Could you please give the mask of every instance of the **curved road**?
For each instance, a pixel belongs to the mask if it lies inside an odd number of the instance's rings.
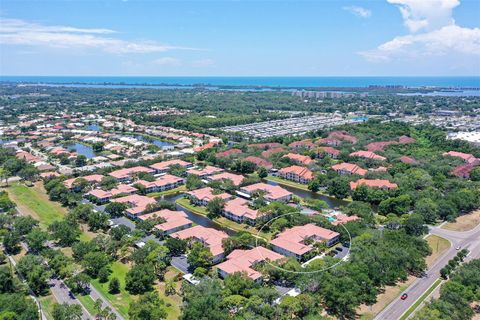
[[[427,276],[423,278],[418,278],[403,292],[408,293],[408,297],[405,301],[398,298],[391,303],[376,316],[375,320],[388,320],[399,319],[433,284],[440,276],[440,271],[458,252],[456,248],[466,249],[469,250],[469,254],[465,260],[466,263],[471,260],[480,258],[480,225],[471,230],[463,232],[453,231],[448,230],[437,227],[430,227],[430,234],[436,235],[445,238],[451,242],[451,246],[435,263],[430,269],[426,271]]]

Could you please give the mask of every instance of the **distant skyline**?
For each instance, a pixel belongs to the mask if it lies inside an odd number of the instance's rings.
[[[3,0],[0,9],[0,75],[103,75],[122,76],[131,75],[156,76],[480,76],[480,0],[386,0],[364,1],[254,1],[201,1],[124,1],[30,1]]]

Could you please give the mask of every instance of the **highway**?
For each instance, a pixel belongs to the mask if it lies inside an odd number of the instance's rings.
[[[437,227],[429,227],[430,234],[439,236],[451,241],[451,246],[426,272],[426,277],[416,279],[404,292],[408,294],[408,297],[405,301],[398,298],[391,303],[376,316],[375,320],[388,320],[399,319],[422,295],[426,291],[427,291],[440,276],[440,271],[458,252],[457,248],[469,250],[469,254],[465,260],[466,263],[471,260],[480,258],[480,225],[469,231],[461,232],[448,230]]]

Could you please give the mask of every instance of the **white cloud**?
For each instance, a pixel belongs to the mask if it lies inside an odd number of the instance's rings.
[[[472,55],[480,55],[480,28],[464,28],[454,25],[450,25],[431,32],[401,36],[396,37],[389,41],[382,44],[375,49],[359,53],[369,60],[389,60],[395,58],[413,58],[422,56],[445,55],[453,52]]]
[[[390,3],[398,6],[404,20],[404,25],[412,32],[417,32],[423,29],[423,30],[430,31],[438,29],[444,26],[451,25],[455,23],[454,19],[452,17],[452,10],[460,4],[459,0],[386,0]]]
[[[386,61],[394,59],[403,59],[416,58],[424,56],[438,56],[457,53],[458,54],[480,56],[480,28],[467,28],[456,25],[452,15],[452,9],[459,4],[458,0],[386,0],[390,3],[399,5],[405,26],[409,29],[410,33],[406,35],[398,36],[380,45],[376,48],[371,50],[360,52],[359,54],[372,61],[377,60]]]
[[[153,62],[155,65],[168,66],[179,66],[181,65],[181,61],[179,59],[171,57],[163,57],[153,61]]]
[[[152,41],[129,41],[107,36],[116,32],[110,29],[92,28],[78,28],[66,26],[49,26],[16,19],[12,19],[0,18],[0,44],[11,45],[17,45],[40,46],[54,48],[78,48],[99,49],[106,52],[122,54],[129,53],[150,53],[163,52],[176,49],[183,50],[196,50],[192,48],[180,47],[162,44]]]
[[[357,6],[346,6],[342,8],[342,9],[347,11],[358,17],[364,18],[368,18],[371,17],[372,13],[371,10],[369,10],[365,8]]]

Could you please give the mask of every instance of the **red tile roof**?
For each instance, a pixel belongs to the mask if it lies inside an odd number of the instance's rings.
[[[367,150],[372,152],[377,151],[382,151],[386,146],[394,144],[398,144],[398,142],[394,141],[384,141],[382,142],[373,142],[366,145],[365,147]]]
[[[165,185],[171,184],[175,184],[183,181],[183,179],[174,175],[166,174],[162,176],[161,176],[157,179],[153,181],[137,180],[134,184],[139,184],[144,186],[145,188],[160,187],[167,186]]]
[[[398,140],[400,144],[405,144],[414,143],[416,140],[410,137],[403,135],[399,137]]]
[[[266,197],[272,200],[278,200],[292,195],[292,193],[283,188],[279,186],[270,185],[265,183],[257,183],[252,185],[241,187],[243,188],[240,189],[249,194],[259,190],[266,192]]]
[[[271,169],[273,167],[272,163],[264,159],[257,157],[253,156],[250,156],[243,159],[245,161],[253,163],[257,166],[259,167],[263,167],[267,169]]]
[[[74,182],[79,179],[84,179],[91,183],[93,182],[98,183],[102,180],[104,176],[103,175],[95,174],[93,175],[91,175],[74,178],[68,179],[63,182],[63,183],[67,188],[71,188]]]
[[[242,250],[238,249],[233,251],[227,256],[227,260],[216,267],[228,274],[232,274],[236,272],[245,272],[251,279],[256,280],[262,277],[261,273],[253,269],[252,267],[259,263],[267,260],[270,261],[276,261],[285,257],[263,247],[257,247],[247,250]]]
[[[123,184],[119,184],[117,187],[112,189],[108,191],[105,191],[101,189],[95,189],[89,192],[88,194],[100,199],[109,197],[108,198],[122,194],[129,194],[133,193],[137,191],[137,189],[129,185]]]
[[[460,152],[452,151],[450,151],[443,154],[445,156],[457,157],[462,159],[463,160],[468,163],[474,163],[477,159],[472,154],[468,154]]]
[[[142,220],[145,220],[157,218],[162,218],[165,222],[155,225],[155,228],[159,230],[164,232],[180,227],[192,224],[192,221],[188,217],[183,211],[174,211],[167,209],[161,209],[163,210],[153,212],[137,217]]]
[[[286,230],[279,234],[275,239],[271,240],[271,244],[287,250],[294,253],[298,255],[302,255],[312,250],[314,246],[304,244],[304,241],[309,238],[314,238],[318,240],[324,240],[329,241],[340,235],[337,232],[317,226],[313,224],[308,224],[303,226],[297,226]]]
[[[283,156],[284,157],[291,159],[294,162],[298,164],[309,165],[313,164],[315,162],[308,156],[306,156],[294,153],[289,153]]]
[[[230,198],[232,196],[226,193],[215,194],[213,193],[214,189],[210,187],[207,187],[199,189],[196,190],[185,192],[189,195],[201,201],[205,201],[204,200],[208,202],[214,199],[215,198],[220,198],[225,200]]]
[[[222,245],[222,240],[229,237],[226,233],[212,228],[208,228],[198,225],[197,226],[173,233],[171,235],[172,237],[181,239],[185,240],[186,239],[192,238],[202,243],[207,246],[210,250],[213,256],[216,256],[224,252]]]
[[[175,165],[179,165],[183,167],[188,167],[192,165],[190,162],[184,161],[180,159],[176,159],[172,160],[164,161],[150,165],[150,168],[160,171],[168,170],[171,166]]]
[[[323,138],[318,140],[314,143],[321,145],[331,145],[336,146],[341,145],[342,141],[338,140],[339,139],[329,138]]]
[[[189,169],[186,173],[196,175],[202,177],[219,173],[224,171],[223,169],[218,167],[207,165],[206,167],[199,169]]]
[[[212,181],[226,179],[228,180],[231,180],[235,186],[239,186],[242,182],[245,176],[241,175],[224,172],[222,173],[216,174],[209,177],[207,178],[210,180],[214,180]]]
[[[394,189],[398,187],[398,185],[387,180],[381,179],[358,179],[360,180],[350,182],[350,188],[353,190],[357,188],[358,186],[363,185],[373,188],[379,188]]]
[[[289,167],[283,168],[279,170],[279,174],[284,175],[291,173],[289,174],[294,174],[307,180],[310,180],[314,178],[313,173],[313,172],[308,169],[304,167],[294,165]]]
[[[239,154],[242,153],[242,150],[233,148],[225,151],[216,153],[216,157],[227,157],[235,154]]]
[[[218,144],[220,143],[218,142],[210,142],[206,144],[198,147],[196,147],[193,149],[195,152],[199,152],[205,150],[210,149],[214,147]]]
[[[260,143],[256,144],[249,144],[248,146],[249,148],[253,148],[268,149],[276,147],[280,147],[282,145],[279,143]]]
[[[337,139],[341,140],[348,141],[354,144],[357,143],[358,139],[355,137],[351,135],[350,135],[345,131],[332,131],[328,136],[328,138],[332,139]]]
[[[365,151],[361,150],[363,151],[359,151],[351,153],[350,153],[349,157],[360,157],[368,159],[372,159],[382,161],[386,160],[386,158],[382,156],[378,155],[373,152],[369,151]]]
[[[35,156],[28,152],[24,151],[20,151],[16,153],[16,156],[18,159],[22,159],[26,161],[27,162],[36,162],[41,160],[40,158]]]
[[[137,167],[125,168],[110,172],[109,175],[118,179],[129,177],[137,173],[143,172],[148,173],[153,173],[153,170],[149,168],[141,166],[135,166]]]
[[[262,156],[267,158],[273,155],[274,154],[286,151],[285,148],[281,147],[277,147],[279,148],[275,148],[263,151],[261,154]]]
[[[155,204],[156,200],[152,198],[135,194],[113,199],[111,200],[112,202],[125,203],[129,205],[130,206],[126,211],[132,215],[138,215],[144,212],[146,208],[149,204]]]
[[[317,153],[325,153],[334,156],[338,156],[342,153],[340,151],[332,147],[320,147],[318,148],[317,149]]]
[[[288,147],[293,148],[307,148],[309,149],[314,147],[315,145],[312,141],[311,139],[307,139],[309,140],[296,141],[289,144]]]
[[[466,164],[458,166],[451,171],[450,173],[455,176],[462,178],[466,178],[466,179],[470,178],[470,174],[471,172],[475,167],[480,165],[480,160],[476,161],[478,162],[469,163],[471,164]]]
[[[341,164],[336,164],[331,167],[333,171],[344,171],[348,172],[352,174],[357,174],[363,176],[367,173],[367,170],[363,169],[358,166],[354,164],[346,163],[339,163]]]
[[[400,157],[399,159],[402,163],[409,164],[417,164],[418,162],[418,161],[411,157],[405,156]]]
[[[225,203],[224,210],[225,211],[230,213],[238,217],[246,217],[250,219],[255,220],[257,217],[259,212],[257,210],[251,209],[249,208],[247,200],[240,198],[236,198],[234,199],[229,201]]]
[[[335,220],[330,223],[335,226],[338,225],[348,223],[346,222],[356,221],[360,219],[361,218],[355,215],[349,216],[348,216],[344,214],[340,213],[335,216]]]

